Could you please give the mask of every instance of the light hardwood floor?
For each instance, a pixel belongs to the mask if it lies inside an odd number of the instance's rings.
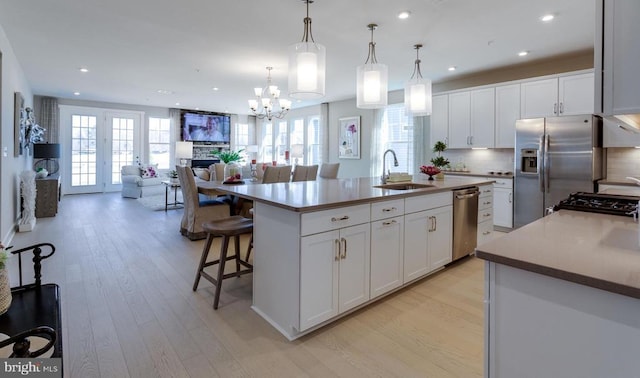
[[[118,193],[63,196],[57,217],[38,219],[34,232],[16,234],[12,243],[16,248],[39,242],[51,242],[57,247],[56,254],[43,264],[43,282],[55,282],[61,286],[65,376],[78,377],[461,377],[481,376],[483,371],[483,261],[470,257],[405,289],[293,342],[289,342],[251,309],[251,275],[225,280],[219,310],[213,311],[213,286],[203,279],[197,292],[191,290],[203,241],[191,242],[178,233],[182,210],[150,211],[131,199],[122,199]],[[17,284],[17,258],[9,261],[13,285]],[[32,280],[33,273],[27,269],[26,277]]]

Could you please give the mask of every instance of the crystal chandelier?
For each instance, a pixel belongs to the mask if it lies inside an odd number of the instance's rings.
[[[375,43],[373,40],[373,31],[377,28],[378,24],[369,24],[368,27],[371,32],[371,41],[369,44],[369,52],[365,64],[357,67],[357,108],[372,109],[383,107],[387,105],[388,69],[386,65],[378,63],[375,52]]]
[[[272,84],[271,75],[271,71],[274,67],[265,67],[268,71],[267,84],[265,88],[254,88],[256,99],[249,99],[249,106],[254,115],[259,119],[263,119],[265,118],[270,121],[274,118],[283,119],[291,108],[291,101],[289,100],[280,98],[280,91],[277,86]]]
[[[432,85],[431,80],[423,78],[420,68],[421,59],[419,59],[418,52],[422,45],[417,43],[414,47],[416,51],[416,59],[413,73],[410,79],[405,85],[404,94],[405,110],[415,116],[431,115],[432,110]]]
[[[311,19],[309,16],[309,5],[314,0],[302,0],[306,5],[307,13],[304,19],[304,30],[302,41],[289,46],[289,69],[288,82],[289,96],[293,98],[302,100],[318,98],[325,96],[325,76],[326,50],[324,46],[315,42],[311,30]]]

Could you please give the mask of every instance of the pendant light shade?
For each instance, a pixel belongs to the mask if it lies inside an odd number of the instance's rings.
[[[431,80],[423,78],[420,69],[420,64],[421,62],[418,56],[418,51],[422,46],[420,43],[413,46],[416,50],[416,57],[414,71],[410,79],[405,86],[404,93],[405,111],[415,116],[419,116],[430,115],[432,112],[432,85]]]
[[[387,105],[388,91],[388,69],[386,65],[378,63],[375,54],[375,44],[373,41],[373,31],[377,28],[377,24],[369,24],[368,27],[371,31],[371,41],[369,44],[369,52],[365,64],[357,67],[357,108],[370,109],[380,108]]]
[[[305,27],[302,41],[289,46],[289,69],[288,80],[289,96],[296,99],[313,99],[325,96],[325,76],[326,50],[324,46],[315,42],[312,35],[311,28],[311,19],[309,16],[309,4],[313,2],[312,0],[303,0],[307,6],[307,16],[304,20]]]

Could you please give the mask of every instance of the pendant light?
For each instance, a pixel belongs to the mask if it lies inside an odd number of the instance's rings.
[[[325,72],[326,50],[324,46],[315,42],[312,35],[311,26],[311,19],[309,16],[309,5],[314,0],[301,0],[306,3],[307,13],[304,19],[304,30],[302,41],[294,44],[289,47],[289,69],[288,82],[289,96],[293,98],[302,100],[318,98],[325,96]]]
[[[431,115],[432,110],[432,85],[431,80],[423,78],[420,68],[421,61],[418,55],[419,49],[424,46],[421,44],[416,44],[414,47],[416,51],[416,59],[413,73],[410,79],[405,86],[404,93],[405,111],[415,116]]]
[[[371,32],[371,41],[369,44],[369,51],[365,64],[357,67],[357,108],[370,109],[380,108],[387,105],[388,69],[386,65],[378,63],[375,52],[375,43],[373,40],[373,31],[377,28],[378,24],[369,24],[368,27]]]

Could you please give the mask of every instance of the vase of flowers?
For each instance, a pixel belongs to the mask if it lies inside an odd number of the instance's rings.
[[[440,171],[435,175],[436,179],[444,179],[444,173],[441,171],[450,164],[449,160],[442,156],[442,152],[446,151],[447,145],[441,141],[437,141],[433,148],[433,152],[438,155],[430,160],[434,167],[438,168]]]
[[[8,311],[12,301],[12,297],[9,279],[8,271],[6,267],[7,252],[4,246],[0,242],[0,315]]]

